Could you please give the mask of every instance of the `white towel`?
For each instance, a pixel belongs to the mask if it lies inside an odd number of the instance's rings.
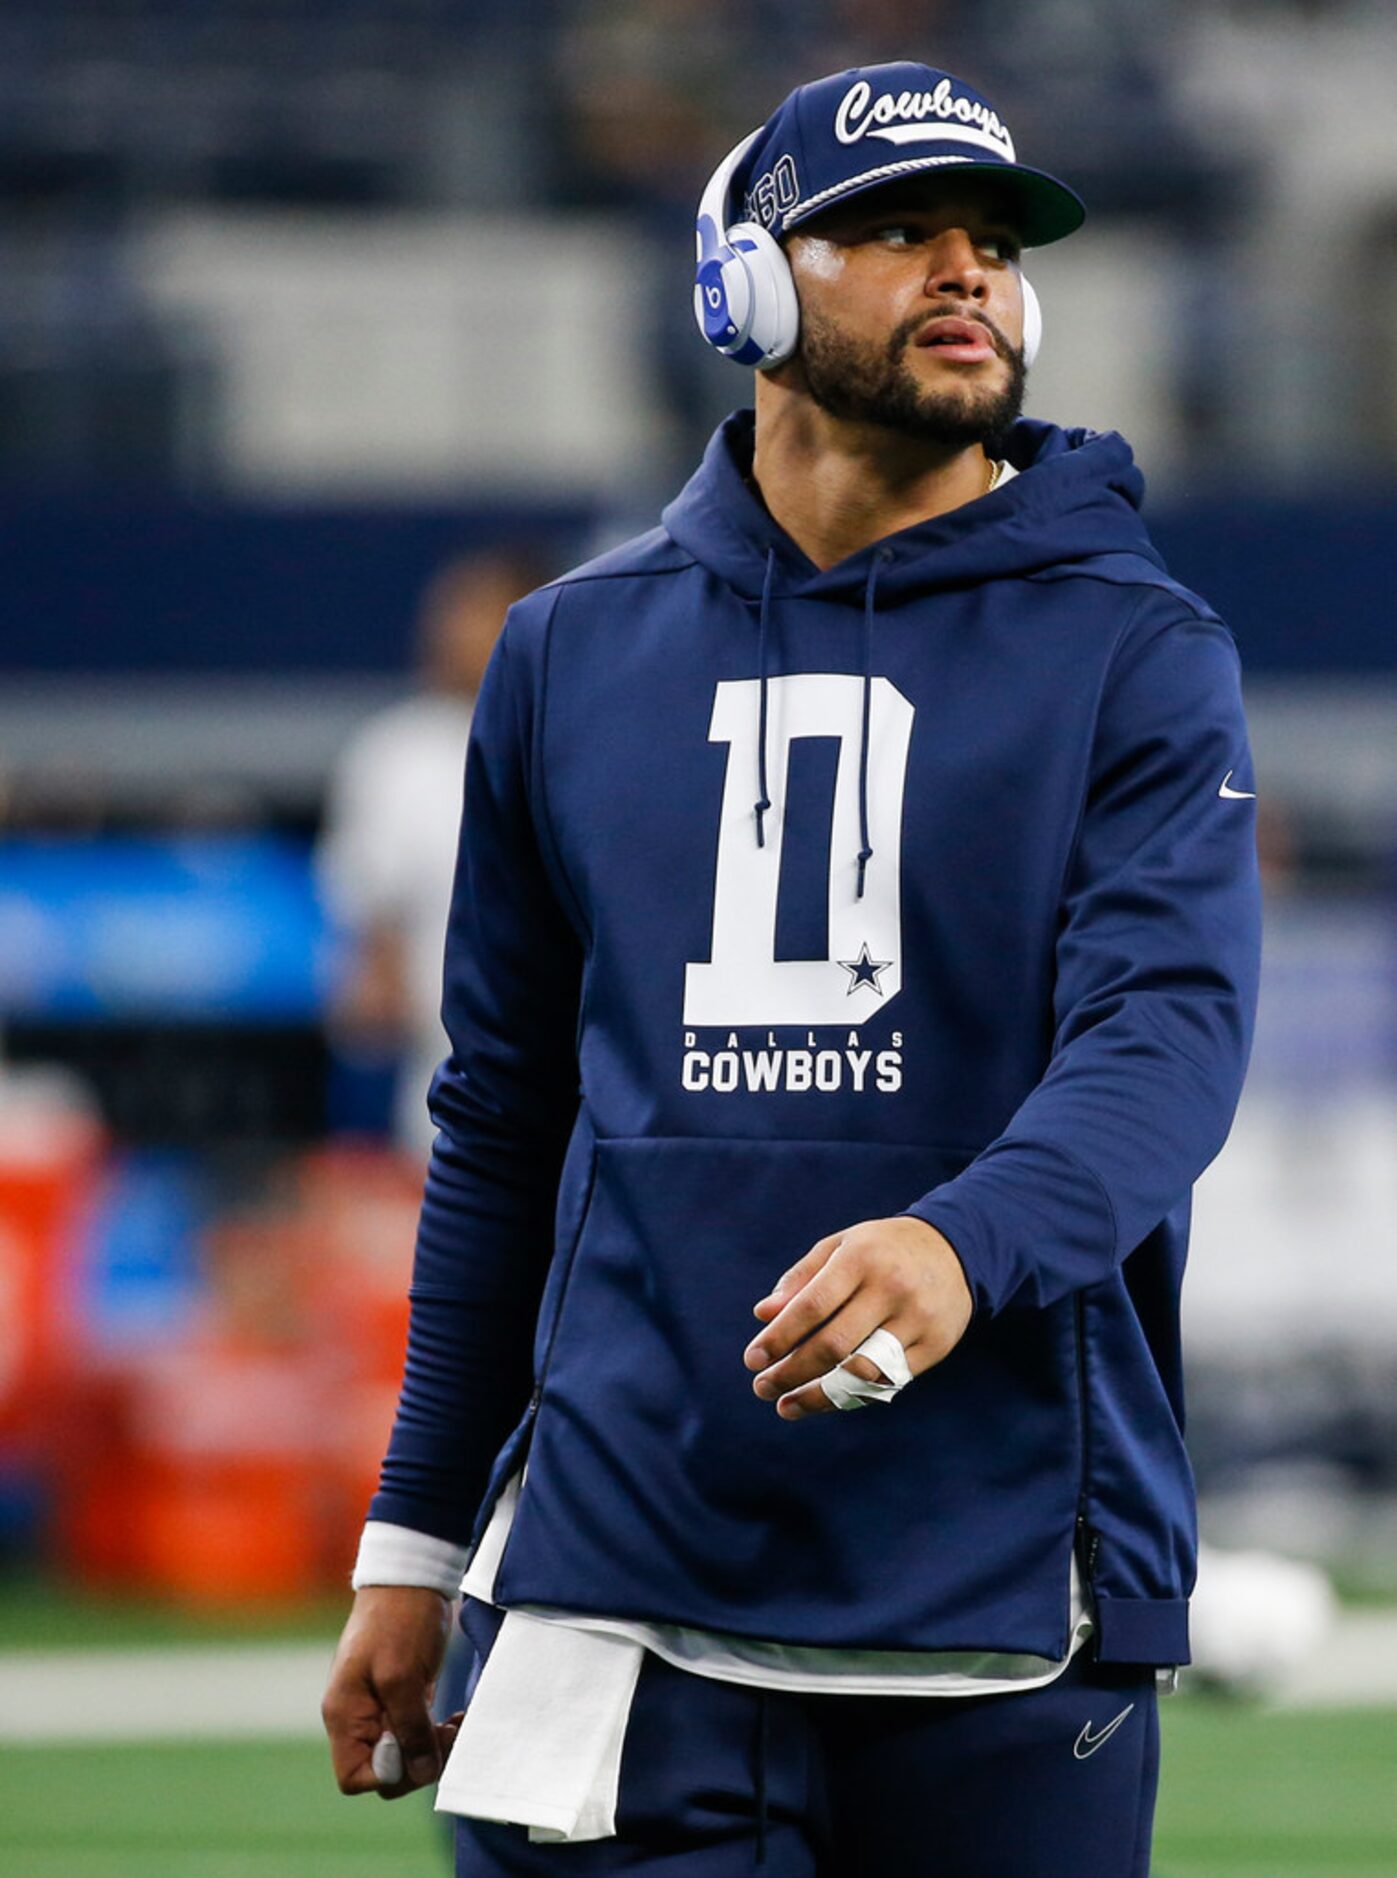
[[[614,1836],[621,1756],[634,1690],[645,1650],[630,1638],[578,1630],[513,1611],[506,1612],[437,1788],[437,1811],[526,1825],[534,1841],[584,1841]]]

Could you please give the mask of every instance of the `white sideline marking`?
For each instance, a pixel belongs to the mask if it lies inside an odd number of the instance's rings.
[[[311,1645],[194,1646],[0,1654],[0,1742],[33,1744],[245,1738],[315,1738],[320,1735],[319,1704],[334,1647],[329,1642]],[[1397,1610],[1345,1612],[1319,1652],[1271,1701],[1281,1709],[1397,1706]]]
[[[319,1704],[334,1647],[329,1642],[310,1645],[191,1646],[52,1652],[16,1652],[0,1655],[0,1740],[16,1743],[315,1736],[320,1733]]]

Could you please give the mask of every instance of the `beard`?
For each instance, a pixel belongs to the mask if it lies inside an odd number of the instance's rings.
[[[948,452],[996,444],[1021,413],[1026,377],[1024,355],[987,321],[979,318],[998,354],[1010,366],[1008,380],[996,385],[979,384],[972,378],[934,390],[920,380],[907,359],[908,346],[928,320],[942,314],[968,318],[961,307],[927,307],[899,325],[884,346],[854,339],[821,315],[803,317],[799,355],[810,396],[821,409],[840,419],[874,424]]]

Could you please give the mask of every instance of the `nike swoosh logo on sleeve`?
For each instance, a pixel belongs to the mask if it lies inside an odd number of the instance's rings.
[[[1225,799],[1255,799],[1255,792],[1235,790],[1229,786],[1234,771],[1229,770],[1218,791],[1219,796]]]

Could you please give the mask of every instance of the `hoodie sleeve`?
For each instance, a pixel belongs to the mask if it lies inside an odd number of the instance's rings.
[[[475,710],[466,768],[465,805],[446,941],[443,1012],[452,1052],[434,1076],[428,1104],[438,1130],[427,1176],[415,1250],[407,1358],[397,1415],[370,1518],[465,1543],[496,1454],[526,1406],[532,1382],[531,1339],[553,1242],[554,1210],[562,1158],[578,1104],[576,1033],[582,948],[555,891],[532,799],[534,717],[528,699],[528,650],[518,646],[521,611],[516,608],[492,658]]]
[[[1225,628],[1206,615],[1179,616],[1178,603],[1163,593],[1149,598],[1125,634],[1103,688],[1082,820],[1066,879],[1057,940],[1053,1046],[1045,1072],[1000,1135],[961,1174],[906,1209],[939,1229],[958,1251],[978,1309],[993,1314],[1010,1303],[1043,1306],[1109,1275],[1184,1197],[1227,1138],[1250,1048],[1259,967],[1260,911],[1251,778],[1235,648]]]

